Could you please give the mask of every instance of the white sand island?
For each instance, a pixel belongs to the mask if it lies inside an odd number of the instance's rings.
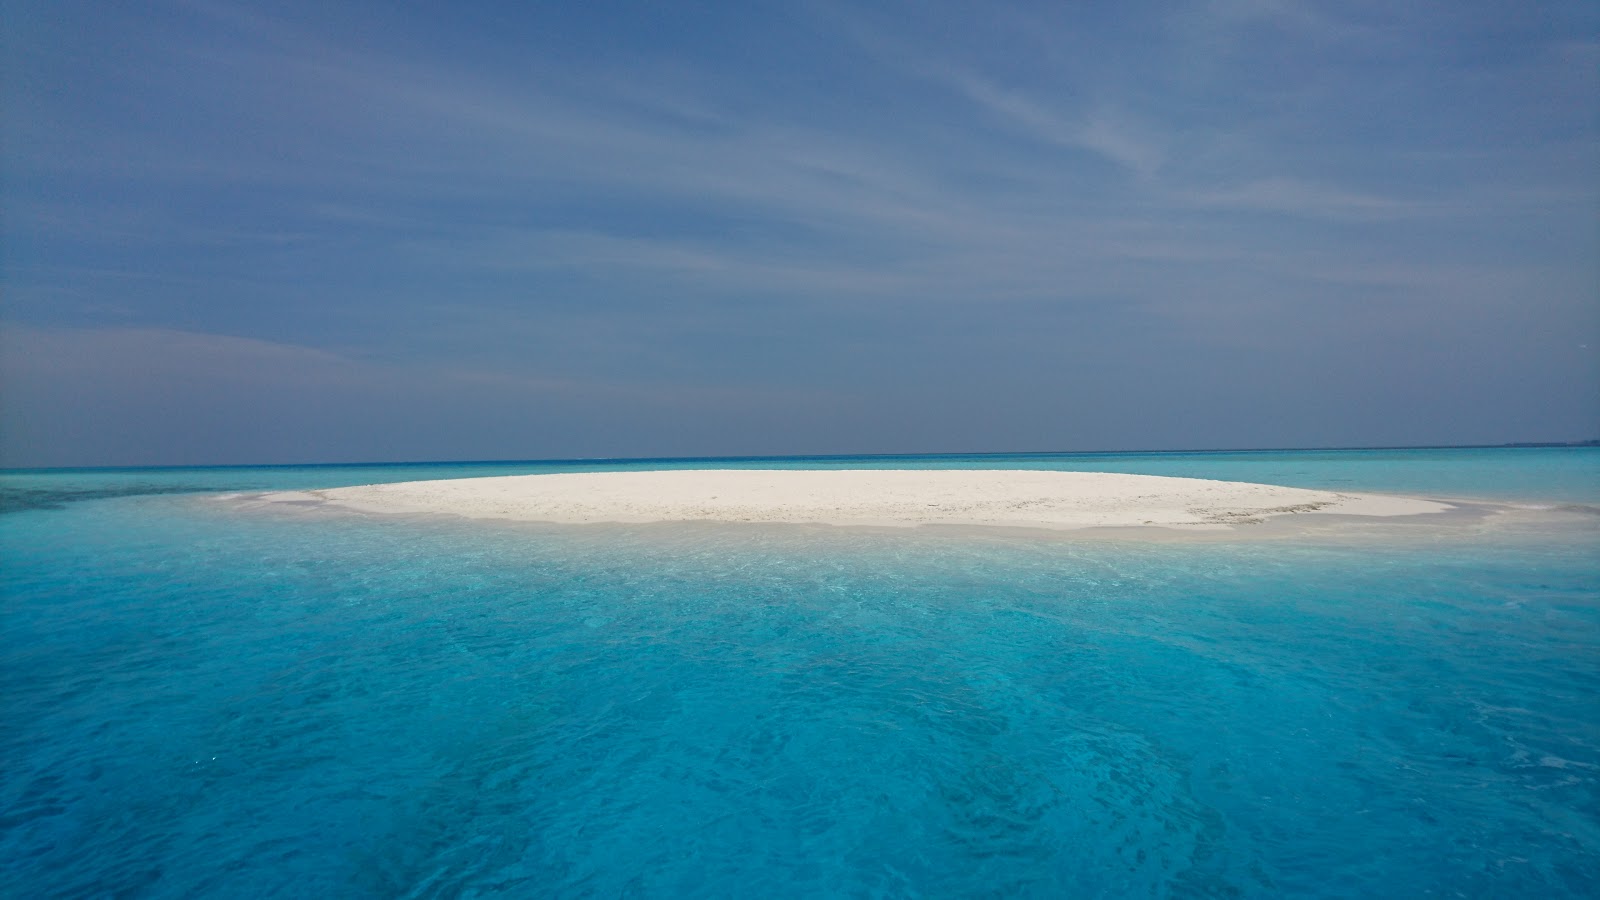
[[[949,525],[1071,529],[1132,526],[1219,530],[1285,516],[1395,517],[1450,511],[1451,504],[1404,497],[1340,493],[1258,484],[1143,475],[1027,470],[749,470],[719,469],[546,474],[395,483],[312,491],[276,492],[249,498],[264,503],[326,506],[373,514],[448,514],[472,518],[557,523],[743,522],[756,523],[815,523],[845,526],[892,526]]]

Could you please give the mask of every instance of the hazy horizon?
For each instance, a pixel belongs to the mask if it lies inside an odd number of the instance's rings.
[[[451,459],[378,459],[288,462],[264,461],[221,463],[169,463],[3,467],[0,471],[26,472],[31,471],[144,469],[269,468],[449,466],[544,464],[630,463],[702,461],[799,460],[992,457],[1236,455],[1240,454],[1393,452],[1443,450],[1526,450],[1597,449],[1600,439],[1565,442],[1515,442],[1500,444],[1310,447],[1270,447],[1134,448],[1088,450],[894,451],[847,453],[650,456]]]
[[[3,292],[0,320],[0,467],[45,467],[1017,452],[1104,452],[1477,445],[1594,440],[1600,429],[1600,8],[1584,3],[1320,3],[1307,0],[1219,0],[1077,8],[1038,3],[798,3],[674,9],[632,2],[556,7],[288,3],[266,11],[226,0],[182,0],[131,7],[7,0],[4,6]]]

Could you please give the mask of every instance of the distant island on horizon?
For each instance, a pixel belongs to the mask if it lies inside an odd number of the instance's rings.
[[[1491,445],[1495,447],[1516,448],[1572,447],[1600,446],[1600,438],[1576,442],[1528,442]]]

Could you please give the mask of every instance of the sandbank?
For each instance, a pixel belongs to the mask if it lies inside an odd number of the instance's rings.
[[[1391,518],[1449,512],[1453,504],[1419,498],[1324,491],[1260,484],[1145,475],[1025,470],[779,470],[707,469],[523,475],[380,484],[323,490],[272,492],[250,498],[265,504],[315,505],[371,514],[445,514],[470,518],[570,524],[680,522],[781,523],[903,527],[931,525],[988,526],[1062,530],[1149,526],[1190,530],[1231,530],[1285,517]]]

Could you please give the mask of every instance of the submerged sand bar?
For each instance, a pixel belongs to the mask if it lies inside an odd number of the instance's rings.
[[[1338,515],[1370,517],[1405,516],[1449,511],[1452,505],[1423,499],[1322,491],[1258,484],[1144,475],[1024,470],[765,470],[717,469],[545,474],[396,483],[303,492],[277,492],[252,498],[269,503],[311,503],[376,514],[449,514],[473,518],[559,523],[736,522],[771,523],[816,523],[847,526],[965,525],[1065,529],[1129,526],[1212,529],[1257,523],[1269,517]]]

